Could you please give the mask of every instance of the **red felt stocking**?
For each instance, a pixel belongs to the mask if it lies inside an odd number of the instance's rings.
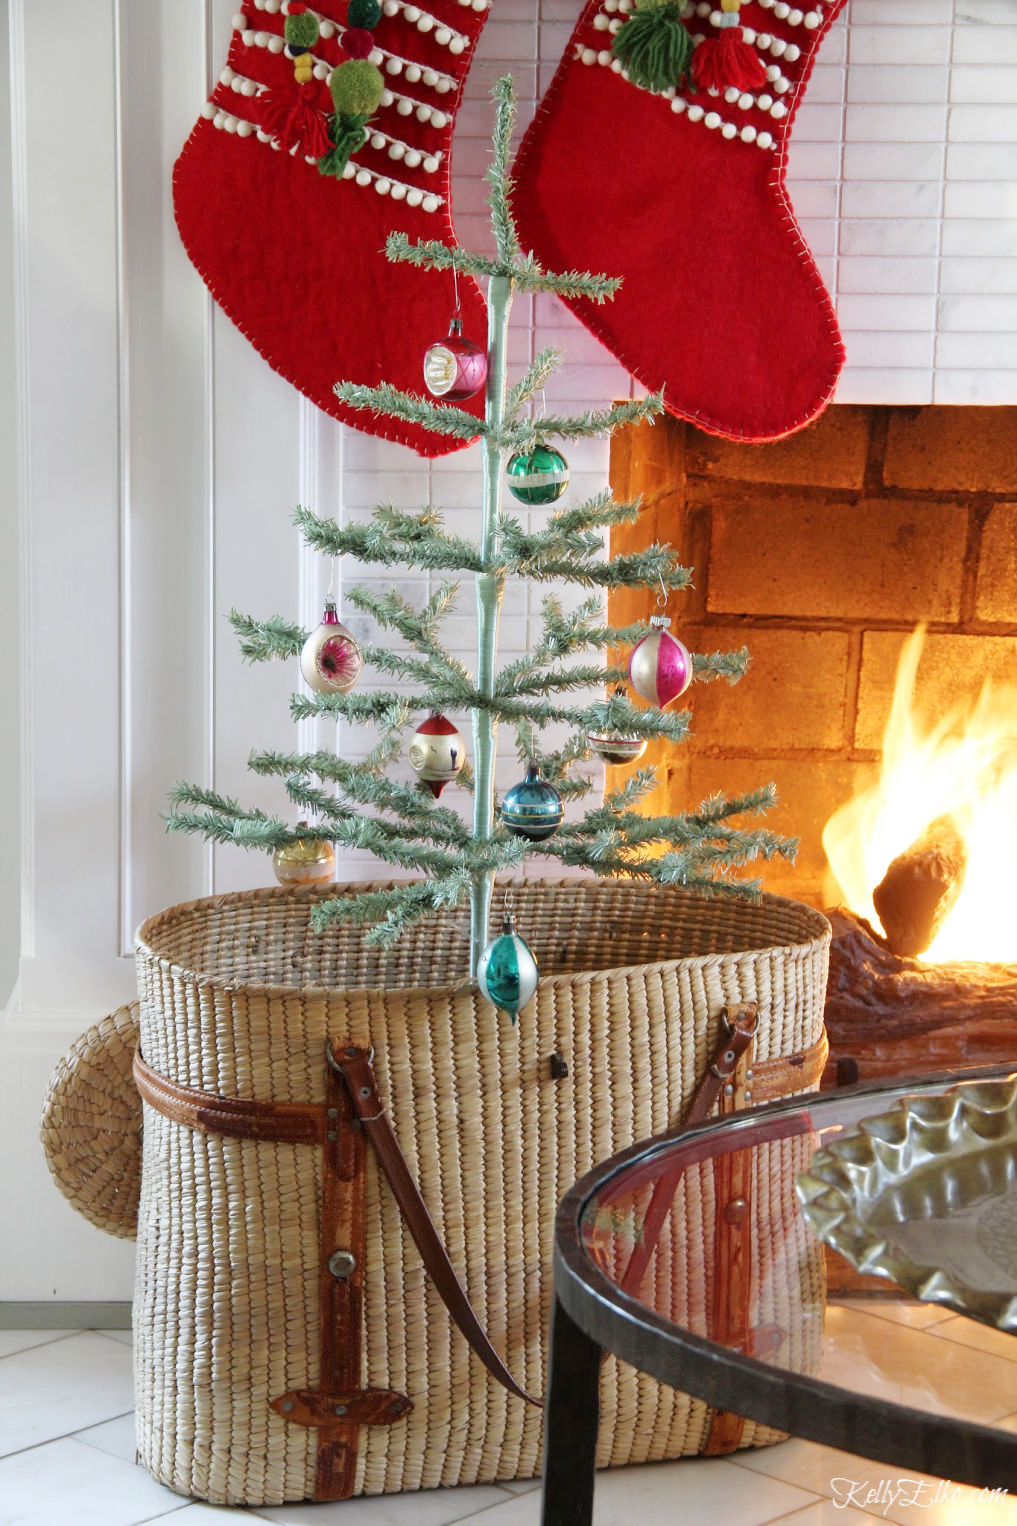
[[[617,298],[601,307],[580,299],[568,304],[643,385],[663,390],[668,409],[712,432],[753,442],[777,438],[807,423],[829,402],[844,356],[832,304],[793,215],[784,182],[788,134],[820,41],[844,0],[825,0],[806,12],[776,0],[719,0],[719,5],[659,0],[589,0],[518,155],[514,204],[522,240],[548,269],[581,268],[624,277]],[[661,60],[675,83],[661,87]],[[655,28],[649,53],[640,29]]]
[[[386,235],[396,230],[454,245],[449,202],[449,144],[463,80],[491,0],[428,0],[429,10],[403,0],[321,0],[314,9],[284,0],[249,0],[235,22],[226,68],[174,167],[176,220],[186,249],[217,302],[271,365],[326,412],[355,426],[401,441],[429,457],[460,448],[464,441],[347,408],[333,394],[338,379],[373,385],[384,381],[424,396],[424,351],[447,333],[454,303],[451,275],[388,262],[384,253]],[[462,277],[459,282],[464,336],[484,344],[487,320],[477,283]],[[339,103],[330,87],[344,61],[355,95]],[[483,392],[464,406],[482,411]],[[309,47],[286,41],[294,36],[314,39]],[[381,100],[370,94],[373,77]]]

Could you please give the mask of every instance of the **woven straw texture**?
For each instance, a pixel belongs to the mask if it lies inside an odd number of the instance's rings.
[[[177,906],[143,923],[137,941],[142,1050],[152,1068],[185,1085],[253,1101],[324,1101],[326,1039],[374,1045],[379,1085],[411,1169],[478,1313],[515,1376],[531,1393],[544,1390],[553,1216],[562,1193],[595,1163],[680,1118],[716,1044],[724,1005],[751,1000],[760,1003],[757,1060],[801,1050],[820,1037],[830,928],[819,912],[773,896],[753,905],[637,883],[574,880],[514,883],[516,917],[543,974],[535,997],[514,1028],[467,984],[468,930],[460,914],[437,915],[416,925],[388,952],[365,945],[362,928],[334,925],[320,938],[310,930],[310,907],[339,888],[253,891]],[[288,1390],[314,1387],[318,1378],[320,1159],[312,1147],[238,1140],[192,1131],[146,1106],[135,1312],[136,1388],[140,1458],[155,1476],[176,1490],[218,1502],[264,1504],[311,1497],[315,1482],[315,1434],[274,1415],[267,1401]],[[537,1475],[543,1417],[492,1380],[451,1324],[369,1150],[363,1382],[408,1393],[415,1406],[405,1423],[362,1429],[356,1491],[368,1494]],[[706,1425],[706,1408],[608,1359],[602,1369],[601,1467],[698,1451]],[[698,1298],[695,1248],[712,1232],[713,1204],[704,1190],[686,1203],[687,1265],[675,1266]],[[781,1313],[787,1329],[801,1300],[797,1267]],[[569,1078],[549,1079],[551,1052],[566,1056]],[[749,1424],[745,1444],[774,1436]]]
[[[141,1169],[142,1104],[133,1079],[132,1064],[137,1042],[137,1003],[121,1007],[85,1032],[62,1059],[51,1077],[44,1105],[41,1134],[46,1160],[59,1188],[78,1211],[99,1228],[124,1239],[135,1236]]]

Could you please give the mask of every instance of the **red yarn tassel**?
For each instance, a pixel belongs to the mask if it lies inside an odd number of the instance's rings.
[[[696,89],[721,91],[734,86],[743,91],[758,89],[766,83],[765,68],[755,49],[744,40],[741,27],[726,27],[717,38],[707,37],[697,46],[692,56],[691,73]]]
[[[322,105],[323,95],[319,82],[311,81],[298,87],[294,95],[272,96],[266,99],[262,122],[284,151],[296,150],[318,159],[328,153],[332,146],[328,133],[327,114]]]

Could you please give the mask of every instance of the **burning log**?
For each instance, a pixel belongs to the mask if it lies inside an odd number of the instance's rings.
[[[982,1064],[1017,1064],[1017,963],[925,962],[896,954],[866,921],[839,907],[826,913],[834,928],[825,1018],[832,1050],[823,1085],[834,1085],[838,1061],[855,1060],[861,1081],[934,1072]]]
[[[960,894],[967,865],[967,848],[951,816],[941,816],[930,823],[910,847],[891,862],[883,879],[873,892],[873,903],[881,921],[890,949],[897,955],[916,956],[928,949]]]

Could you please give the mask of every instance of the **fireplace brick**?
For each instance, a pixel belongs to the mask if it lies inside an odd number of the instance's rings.
[[[713,625],[678,633],[699,652],[750,647],[751,664],[745,677],[734,687],[722,679],[693,686],[686,698],[692,713],[693,746],[701,750],[719,746],[726,751],[737,748],[770,754],[788,749],[834,749],[850,744],[846,715],[850,646],[848,634],[840,631],[813,631]]]
[[[976,407],[934,406],[912,410],[903,408],[892,410],[888,428],[883,472],[885,485],[898,488],[951,492],[955,491],[1010,492],[1017,490],[1017,409]]]
[[[869,442],[869,410],[846,405],[827,410],[806,428],[778,442],[750,446],[718,438],[690,428],[688,432],[687,469],[690,475],[742,481],[834,488],[860,489],[864,482]]]
[[[974,703],[987,676],[998,686],[1017,684],[1017,665],[1013,638],[933,633],[926,636],[917,676],[915,698],[917,712],[922,722],[930,725],[942,718],[945,709]],[[863,636],[855,744],[858,749],[880,751],[890,707],[897,662],[906,635],[898,632],[870,631]]]
[[[688,755],[672,771],[669,801],[671,810],[695,809],[702,800],[719,791],[730,795],[755,789],[771,780],[777,785],[778,804],[765,816],[741,818],[743,826],[763,826],[772,831],[802,838],[798,858],[793,864],[778,858],[745,869],[744,877],[760,876],[766,889],[778,894],[790,894],[821,907],[827,899],[829,874],[821,842],[822,829],[833,812],[857,791],[875,781],[876,765],[838,758],[792,759],[785,758],[715,759]]]
[[[1017,503],[1001,503],[992,508],[983,528],[975,597],[975,614],[979,620],[1017,624]]]
[[[707,609],[712,613],[843,619],[877,619],[912,624],[921,620],[954,621],[959,617],[968,521],[968,509],[954,503],[917,503],[890,499],[824,505],[786,492],[768,495],[765,502],[726,503],[713,511]]]

